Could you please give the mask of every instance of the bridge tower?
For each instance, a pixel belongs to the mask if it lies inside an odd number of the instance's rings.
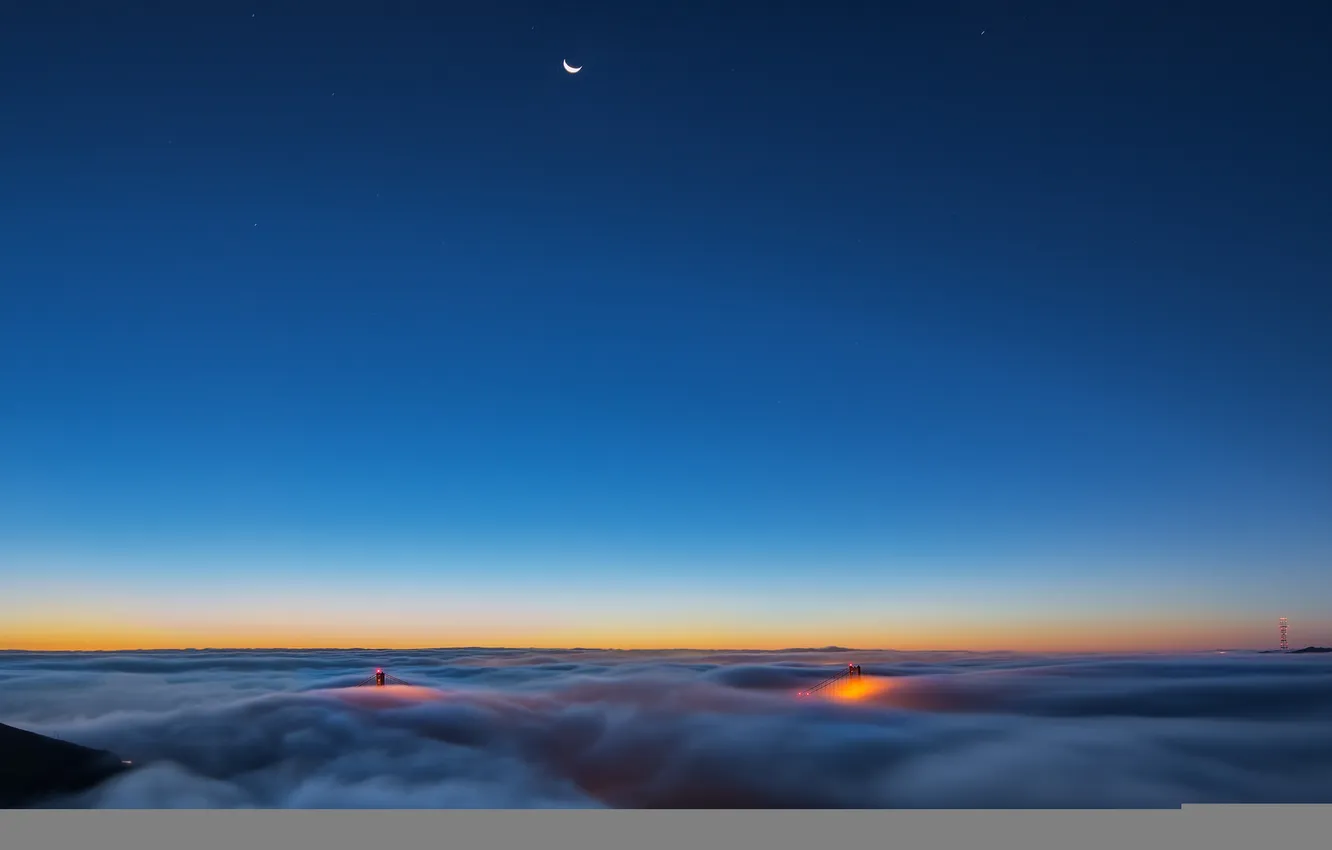
[[[1287,651],[1289,646],[1288,641],[1288,619],[1282,616],[1279,620],[1279,646],[1281,651]]]
[[[385,684],[385,675],[382,669],[377,669],[375,672],[375,685],[382,688]]]

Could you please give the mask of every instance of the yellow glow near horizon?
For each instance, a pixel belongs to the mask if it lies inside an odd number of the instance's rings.
[[[916,629],[855,627],[834,623],[808,624],[794,630],[755,624],[646,622],[633,629],[619,622],[614,625],[523,624],[510,618],[488,624],[476,620],[452,625],[371,617],[360,623],[324,623],[312,615],[284,623],[155,622],[114,618],[80,611],[58,616],[25,615],[0,622],[0,649],[44,651],[97,651],[208,648],[258,649],[269,648],[306,649],[363,647],[390,650],[466,646],[567,648],[579,646],[633,650],[698,649],[738,649],[769,650],[836,645],[863,649],[880,648],[908,651],[946,651],[1113,652],[1195,650],[1264,645],[1265,632],[1184,623],[1148,627],[1134,622],[1069,623],[1012,625],[1002,622],[959,624],[948,629],[948,643],[929,643]]]
[[[33,557],[0,596],[0,649],[73,651],[202,648],[351,648],[411,649],[462,646],[550,648],[593,647],[637,650],[763,650],[830,646],[911,651],[1127,652],[1188,651],[1273,645],[1275,626],[1246,612],[1196,605],[1179,611],[1159,599],[1126,599],[1124,590],[1103,586],[1027,589],[998,582],[927,590],[917,585],[885,590],[880,586],[840,598],[789,580],[739,591],[727,580],[694,574],[668,582],[665,567],[647,584],[632,575],[564,584],[551,575],[533,576],[531,584],[492,577],[453,581],[429,575],[382,575],[370,568],[312,576],[304,563],[275,564],[271,575],[254,568],[239,576],[220,568],[225,560],[203,562],[209,569],[172,571],[157,561],[151,576],[128,580],[116,559],[90,561],[98,568],[72,572],[78,558]],[[1326,643],[1332,623],[1302,623],[1301,643]]]

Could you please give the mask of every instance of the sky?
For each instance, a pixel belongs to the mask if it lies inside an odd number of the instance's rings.
[[[1267,654],[1109,655],[849,651],[759,652],[456,649],[416,651],[180,651],[116,653],[0,653],[0,721],[112,754],[131,768],[83,793],[29,804],[56,808],[397,808],[1034,808],[1176,808],[1182,804],[1327,803],[1332,797],[1332,656]],[[852,662],[862,674],[804,697],[797,694]],[[355,688],[378,667],[406,684]]]
[[[1292,643],[1332,645],[1332,401],[1332,173],[1326,97],[1332,13],[1318,5],[1092,3],[363,3],[256,0],[169,11],[157,5],[54,2],[5,7],[0,26],[0,647],[19,649],[443,646],[1163,650],[1274,646],[1277,616],[1290,617]]]

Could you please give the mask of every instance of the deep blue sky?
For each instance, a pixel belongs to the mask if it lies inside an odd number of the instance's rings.
[[[724,632],[722,620],[776,645],[850,637],[904,646],[888,621],[1029,617],[1049,599],[1123,623],[1144,599],[1181,606],[1227,635],[1268,637],[1280,612],[1332,635],[1332,621],[1309,597],[1331,592],[1332,517],[1332,114],[1332,14],[1319,3],[520,3],[239,2],[207,6],[48,2],[6,6],[0,22],[0,566],[22,589],[3,602],[64,622],[82,616],[46,593],[53,584],[153,596],[198,622],[227,619],[225,594],[299,587],[322,629],[317,587],[353,597],[367,573],[431,599],[504,592],[538,613],[559,587],[600,588],[605,603],[569,616],[598,636],[623,627]],[[805,609],[822,625],[787,641],[770,636]],[[725,587],[743,590],[744,612],[712,607]],[[864,597],[854,614],[829,612],[848,586]]]

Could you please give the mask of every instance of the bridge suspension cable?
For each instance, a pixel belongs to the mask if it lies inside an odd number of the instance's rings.
[[[388,685],[410,686],[408,682],[386,673],[381,669],[377,669],[374,674],[355,684],[353,687],[382,687]]]
[[[834,675],[798,692],[798,696],[810,696],[845,682],[859,680],[862,674],[860,665],[849,664],[846,669]]]

